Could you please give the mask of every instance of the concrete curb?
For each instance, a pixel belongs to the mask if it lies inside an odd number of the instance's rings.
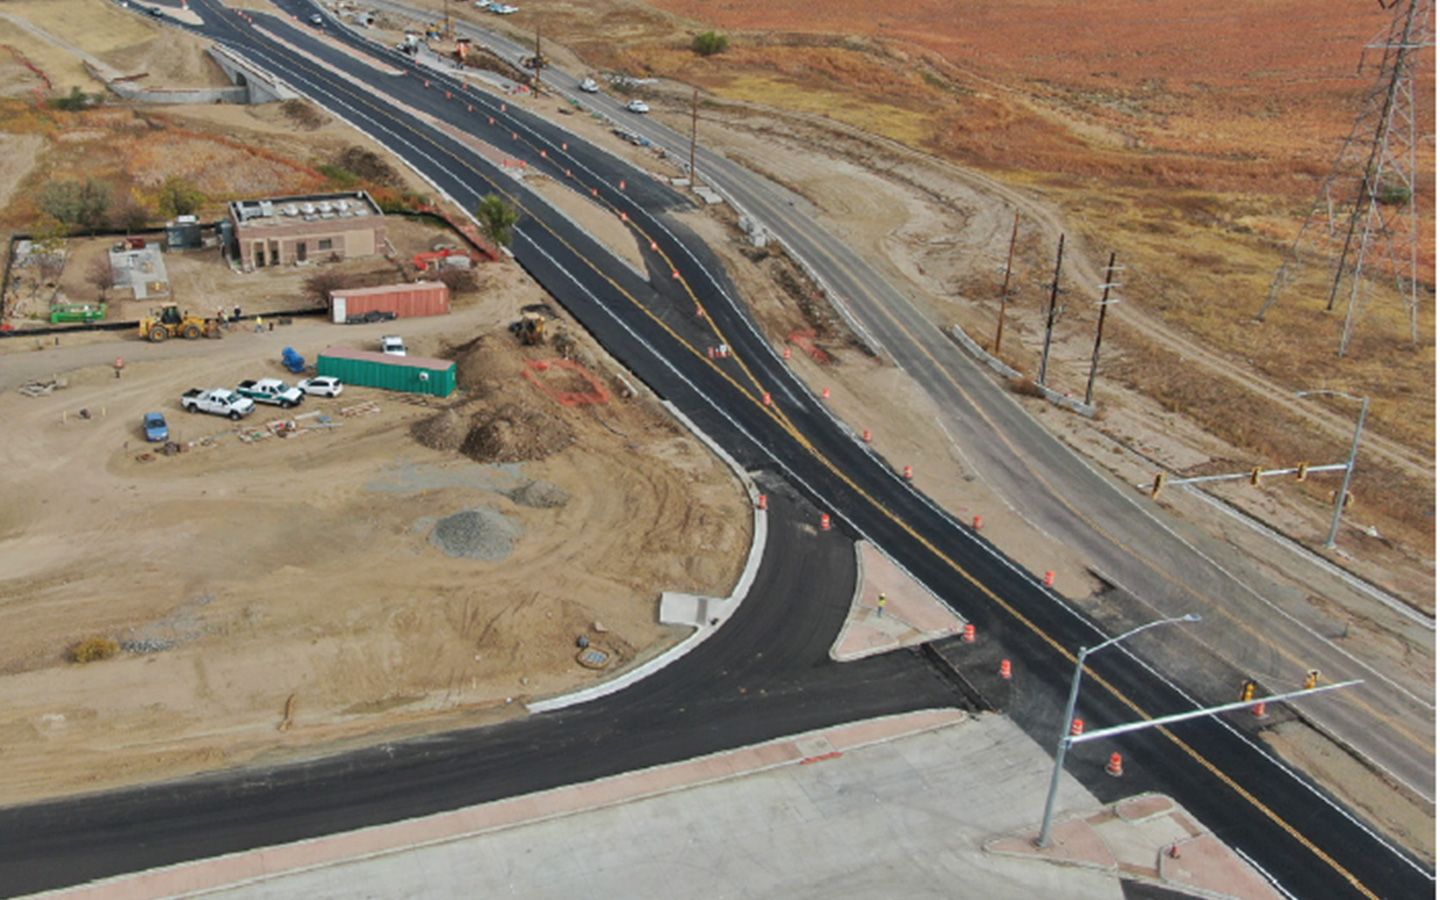
[[[588,702],[620,691],[658,672],[695,649],[726,623],[747,597],[761,562],[768,533],[768,514],[758,508],[758,490],[748,472],[721,447],[669,402],[661,400],[662,406],[728,465],[745,487],[750,500],[753,519],[752,543],[745,567],[731,594],[713,606],[711,623],[698,624],[694,633],[658,656],[610,680],[566,695],[525,704],[530,713],[548,712]]]
[[[945,332],[970,355],[997,373],[1008,379],[1024,378],[1023,374],[994,357],[984,350],[958,326],[953,326]],[[1097,412],[1096,408],[1047,387],[1036,384],[1045,399],[1055,405],[1065,408],[1088,418],[1093,418]]]

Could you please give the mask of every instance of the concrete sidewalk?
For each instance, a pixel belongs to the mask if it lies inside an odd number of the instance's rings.
[[[844,662],[949,636],[961,631],[965,622],[868,542],[860,541],[856,545],[858,575],[856,591],[850,611],[830,654],[832,658]],[[878,607],[878,598],[883,593],[887,600],[883,613]]]
[[[1121,878],[1131,878],[1206,897],[1278,900],[1262,878],[1165,798],[1149,795],[1106,809],[1069,778],[1061,786],[1057,854],[1033,853],[1025,835],[1036,827],[1050,770],[1050,759],[1008,720],[991,714],[970,719],[953,710],[937,710],[838,727],[731,752],[425,818],[135,875],[42,896],[115,900],[202,896],[241,900],[281,898],[447,898],[505,894],[530,898],[621,897],[634,900],[725,897],[1028,898],[1040,896],[1095,900],[1122,899]],[[1167,855],[1178,840],[1179,858]]]

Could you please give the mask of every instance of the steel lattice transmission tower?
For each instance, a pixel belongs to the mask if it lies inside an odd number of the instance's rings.
[[[1373,84],[1352,129],[1258,315],[1259,321],[1300,278],[1304,262],[1324,264],[1325,285],[1306,285],[1328,293],[1326,311],[1334,310],[1338,300],[1347,306],[1338,355],[1347,353],[1362,308],[1378,280],[1393,280],[1407,312],[1413,342],[1418,342],[1418,241],[1415,200],[1416,150],[1415,65],[1421,49],[1434,45],[1431,24],[1433,0],[1380,0],[1382,6],[1394,13],[1390,25],[1365,47],[1359,70],[1363,75],[1373,51],[1380,51]]]

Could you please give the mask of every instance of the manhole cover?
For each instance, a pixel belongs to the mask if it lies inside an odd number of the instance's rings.
[[[610,654],[602,650],[592,646],[581,651],[577,656],[577,661],[583,666],[594,669],[604,668],[610,660]]]

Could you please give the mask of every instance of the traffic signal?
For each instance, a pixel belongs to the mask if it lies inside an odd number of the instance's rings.
[[[1242,684],[1241,700],[1247,702],[1253,700],[1257,687],[1257,683],[1253,680],[1248,679]]]
[[[1261,467],[1256,467],[1251,470],[1249,478],[1250,484],[1253,486],[1259,486],[1261,481]]]
[[[1303,462],[1298,465],[1296,473],[1296,482],[1302,482],[1306,481],[1309,463]]]
[[[1162,491],[1168,478],[1167,474],[1163,471],[1156,474],[1149,496],[1153,499],[1157,498]]]

